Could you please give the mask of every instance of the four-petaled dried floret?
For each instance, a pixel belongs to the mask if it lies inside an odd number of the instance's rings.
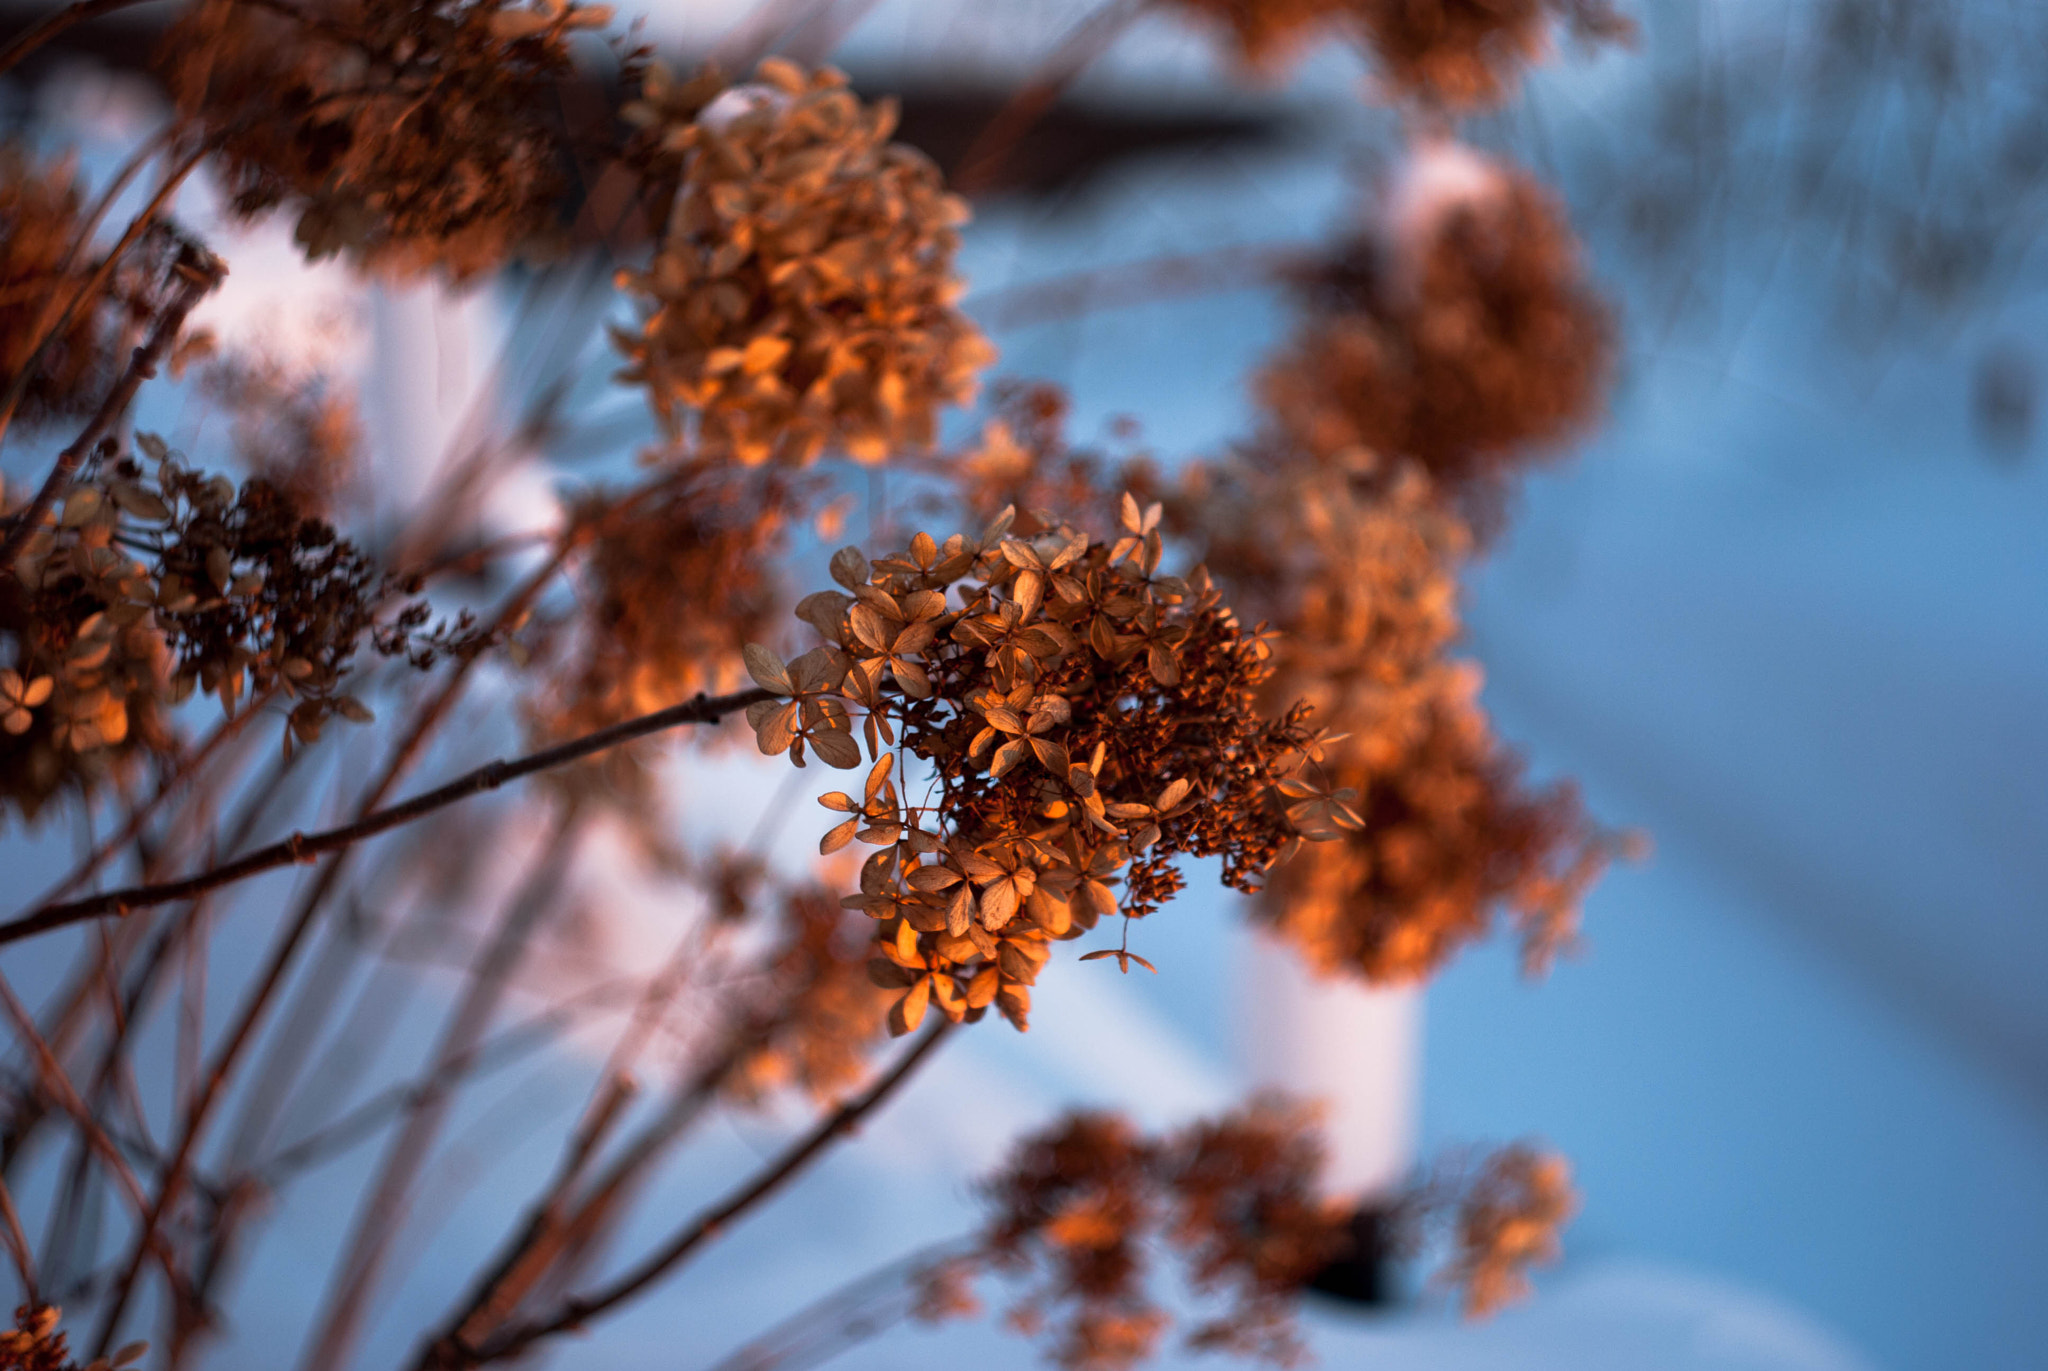
[[[832,69],[807,74],[784,62],[769,61],[755,84],[728,89],[711,102],[651,70],[646,92],[627,114],[646,125],[661,154],[679,161],[679,183],[666,232],[648,270],[623,274],[621,283],[644,302],[642,318],[615,337],[628,362],[624,378],[643,385],[667,430],[691,452],[751,464],[773,461],[804,464],[831,450],[867,463],[934,444],[940,409],[971,400],[993,350],[956,304],[964,287],[953,269],[959,229],[969,214],[922,153],[890,140],[897,119],[893,102],[864,105]]]

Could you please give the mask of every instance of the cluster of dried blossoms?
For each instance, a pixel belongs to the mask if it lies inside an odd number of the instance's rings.
[[[88,797],[99,782],[142,754],[171,748],[168,710],[197,692],[215,697],[229,717],[248,699],[279,694],[295,701],[287,720],[293,739],[310,742],[333,716],[366,722],[369,710],[346,691],[350,667],[365,642],[389,656],[409,651],[417,609],[378,619],[394,590],[359,551],[322,521],[303,517],[277,489],[257,478],[241,484],[194,471],[152,434],[137,437],[151,468],[127,457],[91,462],[0,581],[0,783],[9,806],[27,820],[60,794]]]
[[[1611,855],[1613,840],[1589,822],[1570,786],[1526,789],[1517,758],[1497,740],[1478,701],[1479,669],[1456,655],[1458,576],[1472,544],[1471,532],[1417,464],[1376,462],[1354,450],[1347,462],[1249,461],[1191,472],[1175,504],[1194,516],[1228,515],[1209,529],[1209,561],[1242,602],[1274,625],[1276,671],[1268,700],[1306,701],[1333,736],[1310,774],[1289,786],[1290,816],[1306,835],[1321,838],[1276,868],[1254,910],[1320,969],[1385,982],[1423,977],[1488,930],[1499,908],[1513,910],[1532,969],[1572,940],[1581,895]]]
[[[122,312],[107,307],[114,294],[104,285],[93,288],[100,262],[76,250],[84,230],[82,190],[69,163],[39,164],[18,146],[0,147],[0,387],[23,389],[15,412],[27,420],[77,414],[96,404],[113,377]],[[61,328],[57,327],[75,297],[81,302]]]
[[[610,10],[548,0],[529,6],[496,0],[350,0],[303,9],[235,0],[199,0],[170,30],[161,55],[169,84],[194,137],[217,151],[236,211],[253,216],[289,204],[297,216],[297,238],[315,258],[342,252],[370,268],[404,275],[436,269],[459,278],[499,268],[515,253],[546,242],[557,230],[567,183],[564,135],[551,115],[555,82],[571,73],[571,36],[609,23]]]
[[[1614,40],[1626,37],[1633,29],[1601,0],[1176,0],[1226,29],[1244,65],[1263,73],[1284,65],[1316,40],[1339,34],[1368,45],[1389,88],[1401,97],[1461,109],[1493,106],[1511,95],[1523,70],[1541,60],[1550,46],[1552,29],[1562,20],[1582,39]]]
[[[831,450],[867,463],[933,445],[940,408],[970,400],[993,351],[956,304],[964,288],[952,266],[967,209],[923,154],[891,139],[897,117],[893,102],[864,105],[831,68],[809,72],[772,59],[761,66],[757,81],[712,94],[708,82],[676,83],[655,66],[626,117],[645,126],[651,179],[673,176],[676,195],[664,235],[648,267],[620,279],[645,305],[638,325],[615,336],[629,363],[623,378],[645,386],[663,425],[697,451],[750,464],[777,461],[804,464]]]
[[[1260,376],[1259,393],[1282,439],[1319,463],[1360,451],[1418,462],[1446,495],[1483,500],[1533,453],[1576,436],[1600,414],[1613,366],[1613,331],[1607,309],[1586,277],[1575,236],[1554,197],[1525,174],[1447,147],[1422,152],[1419,174],[1468,181],[1414,215],[1419,222],[1361,234],[1300,279],[1301,320],[1294,337]]]
[[[842,908],[840,900],[829,888],[811,882],[782,893],[777,944],[761,964],[762,1000],[774,1006],[763,1030],[736,1068],[727,1093],[743,1101],[762,1101],[777,1089],[794,1088],[818,1102],[830,1100],[857,1084],[867,1068],[870,1050],[882,1038],[893,994],[873,983],[867,971],[870,932],[864,920]]]
[[[222,357],[209,363],[199,375],[199,389],[232,416],[232,441],[239,468],[275,489],[289,506],[309,516],[329,518],[357,475],[362,431],[353,399],[344,389],[325,378],[293,375],[273,361],[242,357]]]
[[[1299,709],[1269,718],[1259,704],[1272,669],[1267,643],[1241,625],[1199,568],[1185,578],[1160,574],[1159,513],[1123,498],[1123,535],[1111,544],[1062,524],[1029,539],[1010,536],[1007,514],[976,540],[916,536],[905,551],[872,564],[851,547],[835,555],[831,570],[845,590],[814,593],[796,611],[829,641],[786,665],[760,646],[747,649],[755,681],[782,698],[748,708],[761,751],[803,759],[806,748],[842,769],[861,765],[863,737],[871,764],[861,797],[833,792],[822,803],[849,816],[822,840],[827,854],[858,838],[878,849],[861,865],[860,892],[847,900],[877,920],[875,979],[904,992],[890,1013],[893,1032],[910,1032],[934,1002],[956,1022],[993,1004],[1021,1029],[1050,940],[1080,936],[1105,916],[1145,917],[1182,888],[1177,856],[1221,856],[1226,884],[1254,889],[1295,834],[1272,797],[1316,742]],[[929,768],[928,795],[912,800],[909,758]]]
[[[979,1187],[989,1218],[974,1247],[921,1273],[917,1313],[927,1321],[973,1315],[979,1308],[973,1284],[984,1270],[1027,1283],[1007,1322],[1026,1337],[1050,1331],[1051,1358],[1071,1371],[1121,1371],[1151,1356],[1173,1320],[1152,1279],[1153,1258],[1162,1248],[1177,1258],[1183,1285],[1206,1310],[1183,1336],[1190,1351],[1221,1351],[1289,1366],[1304,1359],[1293,1316],[1298,1289],[1352,1243],[1350,1205],[1323,1192],[1320,1147],[1311,1113],[1265,1096],[1245,1108],[1151,1138],[1114,1113],[1077,1112],[1018,1144],[1005,1164]],[[1447,1229],[1452,1254],[1439,1278],[1462,1289],[1467,1312],[1481,1316],[1525,1292],[1528,1267],[1557,1258],[1557,1234],[1577,1206],[1563,1159],[1518,1143],[1485,1157],[1470,1177],[1438,1177],[1398,1214],[1397,1247],[1421,1247],[1435,1229]]]
[[[1264,1100],[1251,1108],[1154,1140],[1114,1114],[1077,1113],[1018,1145],[1005,1167],[981,1187],[991,1215],[973,1262],[1015,1276],[1034,1273],[1038,1279],[1008,1314],[1011,1327],[1032,1336],[1058,1316],[1050,1355],[1070,1371],[1121,1371],[1152,1355],[1171,1318],[1150,1287],[1151,1247],[1163,1244],[1177,1255],[1191,1290],[1224,1303],[1185,1335],[1190,1349],[1227,1351],[1291,1365],[1302,1357],[1292,1322],[1293,1296],[1300,1286],[1344,1246],[1348,1212],[1318,1193],[1319,1152],[1301,1117]],[[957,1278],[958,1264],[939,1278]]]
[[[1322,969],[1385,981],[1421,978],[1488,929],[1498,908],[1511,909],[1523,933],[1526,963],[1538,968],[1573,938],[1580,898],[1618,846],[1587,819],[1570,786],[1531,791],[1478,704],[1479,669],[1456,656],[1458,579],[1482,528],[1496,521],[1509,476],[1597,415],[1611,362],[1610,323],[1579,266],[1575,239],[1535,184],[1456,149],[1434,149],[1418,175],[1452,183],[1436,203],[1406,206],[1410,221],[1361,236],[1307,276],[1298,333],[1259,380],[1268,426],[1241,458],[1189,470],[1171,501],[1175,524],[1204,544],[1209,565],[1242,606],[1276,628],[1271,706],[1305,700],[1334,737],[1311,774],[1290,784],[1291,816],[1304,833],[1324,839],[1274,871],[1257,913]]]

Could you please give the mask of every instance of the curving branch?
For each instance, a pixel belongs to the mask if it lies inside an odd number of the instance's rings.
[[[895,1094],[955,1026],[943,1017],[864,1092],[842,1104],[733,1195],[698,1216],[657,1251],[599,1290],[567,1299],[553,1311],[504,1330],[480,1346],[470,1346],[451,1336],[429,1345],[418,1363],[419,1371],[459,1371],[514,1357],[545,1338],[580,1327],[633,1297],[671,1272],[738,1218],[787,1183],[819,1155]]]
[[[225,264],[204,251],[186,250],[175,268],[180,283],[147,341],[135,349],[129,365],[76,440],[63,450],[29,505],[15,515],[0,544],[0,574],[12,574],[15,559],[83,461],[124,414],[144,381],[153,377],[182,330],[187,316],[226,274]],[[40,359],[40,348],[16,377],[15,400]],[[190,163],[166,183],[166,191],[177,184],[196,162]],[[73,302],[73,310],[97,287],[97,278]],[[146,221],[166,195],[162,192],[137,223]],[[45,342],[68,321],[71,312],[45,335]],[[107,260],[111,265],[120,249]]]
[[[714,697],[700,693],[690,700],[515,759],[501,759],[475,769],[435,789],[371,813],[350,824],[311,834],[300,832],[227,863],[178,880],[137,886],[43,907],[0,926],[0,946],[82,921],[194,897],[267,871],[312,860],[417,820],[445,807],[525,777],[578,761],[641,737],[690,724],[714,723],[752,704],[778,698],[768,691],[757,688]]]

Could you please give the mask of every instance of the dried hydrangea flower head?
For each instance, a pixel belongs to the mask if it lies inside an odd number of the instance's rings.
[[[916,537],[904,551],[872,564],[851,547],[833,557],[832,572],[844,590],[809,595],[797,610],[828,642],[787,664],[761,646],[746,649],[755,681],[781,698],[749,707],[762,752],[803,758],[807,749],[842,769],[871,761],[861,795],[827,794],[825,806],[848,815],[820,844],[827,854],[857,839],[875,847],[848,902],[876,919],[876,982],[899,989],[891,1029],[908,1033],[934,1004],[956,1021],[994,1004],[1021,1029],[1051,940],[1080,936],[1105,916],[1144,917],[1181,889],[1177,855],[1222,856],[1226,884],[1254,888],[1296,832],[1269,799],[1314,739],[1299,710],[1268,718],[1259,701],[1271,669],[1266,642],[1238,624],[1200,569],[1184,578],[1161,574],[1160,512],[1124,499],[1124,534],[1111,544],[1064,525],[1029,539],[1010,537],[1007,514],[978,539]],[[913,757],[930,769],[929,783],[897,774]]]
[[[1293,1325],[1293,1295],[1342,1245],[1346,1210],[1319,1194],[1321,1153],[1305,1113],[1262,1098],[1250,1107],[1160,1138],[1147,1138],[1117,1115],[1078,1112],[1017,1146],[1005,1166],[980,1187],[992,1211],[978,1257],[1000,1272],[1037,1278],[1009,1315],[1012,1328],[1033,1335],[1056,1313],[1062,1316],[1050,1355],[1070,1371],[1122,1371],[1151,1355],[1171,1319],[1148,1287],[1149,1252],[1165,1247],[1182,1261],[1187,1286],[1199,1297],[1224,1305],[1193,1323],[1184,1340],[1192,1350],[1220,1350],[1290,1366],[1304,1355]],[[964,1304],[958,1291],[939,1308]],[[941,1274],[958,1285],[958,1266]]]
[[[746,643],[768,636],[788,604],[774,566],[791,523],[803,519],[812,493],[804,478],[782,471],[741,471],[718,462],[665,475],[656,486],[623,502],[599,495],[571,515],[594,530],[577,570],[582,590],[558,633],[547,685],[531,712],[537,734],[552,740],[574,737],[668,705],[695,692],[733,689],[745,679],[740,653]],[[603,770],[616,797],[634,805],[649,796],[643,749],[626,747],[590,765]]]
[[[346,690],[355,655],[366,641],[383,655],[409,655],[423,666],[446,640],[445,630],[422,636],[425,608],[414,605],[381,622],[377,612],[393,592],[366,557],[321,521],[306,518],[261,479],[242,484],[192,470],[156,436],[144,432],[136,440],[154,469],[129,458],[95,458],[20,552],[11,575],[0,582],[0,752],[5,798],[27,819],[62,790],[88,794],[117,769],[147,752],[166,753],[173,745],[167,713],[197,691],[215,697],[229,717],[249,699],[277,694],[294,701],[287,720],[292,741],[310,742],[333,717],[366,722],[371,714]]]
[[[1544,0],[1373,0],[1360,6],[1361,19],[1387,85],[1397,92],[1455,108],[1493,106],[1512,93],[1521,68],[1538,63],[1547,53],[1552,6]]]
[[[1574,788],[1566,784],[1531,790],[1522,779],[1521,760],[1499,742],[1477,700],[1479,672],[1460,662],[1426,675],[1422,703],[1406,721],[1400,750],[1375,765],[1354,754],[1331,757],[1328,782],[1359,822],[1277,867],[1254,916],[1280,932],[1316,966],[1382,983],[1419,980],[1490,931],[1498,911],[1508,912],[1522,940],[1524,967],[1536,973],[1574,942],[1583,896],[1619,850],[1617,839],[1591,823]]]
[[[181,112],[220,147],[234,210],[252,216],[289,202],[297,211],[297,238],[315,258],[342,252],[369,268],[405,276],[437,269],[459,279],[495,268],[554,232],[565,185],[563,137],[551,118],[553,82],[571,72],[570,36],[609,23],[610,10],[547,0],[528,6],[497,0],[337,0],[306,12],[223,0],[200,0],[168,32],[163,61]]]
[[[1014,529],[1027,537],[1061,522],[1055,511],[1105,508],[1119,490],[1149,491],[1159,484],[1156,472],[1144,452],[1127,452],[1114,461],[1109,454],[1071,445],[1065,432],[1071,403],[1062,389],[1049,383],[999,380],[992,385],[988,420],[969,447],[944,461],[944,472],[959,507],[971,524],[985,524],[1008,506],[1017,510]],[[1113,435],[1122,442],[1136,439],[1135,423],[1125,420],[1113,424]]]
[[[1455,1256],[1442,1278],[1463,1288],[1467,1315],[1482,1316],[1524,1297],[1530,1288],[1527,1273],[1531,1266],[1555,1262],[1561,1254],[1559,1232],[1579,1208],[1566,1158],[1518,1143],[1490,1156],[1459,1205],[1455,1223]]]
[[[843,909],[838,898],[825,886],[807,885],[782,893],[780,941],[764,966],[767,993],[777,1006],[756,1047],[743,1058],[727,1091],[743,1102],[763,1102],[776,1088],[793,1087],[821,1103],[857,1085],[867,1066],[870,1049],[883,1039],[892,994],[873,983],[866,971],[868,932],[864,919]]]
[[[1416,463],[1383,461],[1357,449],[1320,463],[1282,446],[1268,446],[1227,467],[1195,469],[1174,502],[1178,523],[1205,538],[1209,563],[1239,603],[1276,627],[1268,706],[1304,701],[1328,732],[1312,767],[1281,787],[1294,828],[1313,839],[1276,866],[1254,906],[1254,918],[1277,931],[1321,971],[1383,982],[1421,978],[1491,928],[1498,910],[1512,911],[1532,970],[1572,940],[1580,898],[1614,850],[1614,838],[1593,826],[1567,786],[1532,793],[1522,782],[1519,761],[1496,740],[1478,700],[1478,669],[1452,654],[1460,627],[1457,577],[1472,546],[1471,533]]]
[[[1243,66],[1257,76],[1269,76],[1299,56],[1302,50],[1332,30],[1339,30],[1355,16],[1356,0],[1176,0],[1179,4],[1225,32]]]
[[[644,302],[641,320],[615,337],[628,362],[623,378],[644,385],[664,427],[692,452],[746,463],[806,463],[831,450],[868,463],[933,445],[941,408],[970,401],[994,350],[956,305],[965,286],[953,271],[959,228],[969,214],[924,154],[893,141],[894,103],[863,104],[830,68],[808,73],[773,59],[761,66],[756,83],[726,90],[706,105],[701,85],[680,86],[652,67],[642,97],[625,114],[644,125],[659,155],[677,163],[678,187],[665,234],[646,271],[622,274],[621,284]]]
[[[145,753],[171,747],[166,708],[174,660],[154,613],[159,586],[151,570],[117,539],[130,521],[124,502],[150,520],[161,505],[154,494],[127,483],[87,483],[68,491],[50,524],[30,536],[10,575],[0,580],[0,721],[0,802],[24,821],[34,821],[46,805],[63,794],[87,794]]]
[[[207,365],[199,377],[199,389],[232,415],[232,441],[239,467],[277,492],[289,506],[305,516],[332,518],[337,504],[356,479],[362,440],[357,408],[348,390],[323,375],[301,376],[270,359],[225,356]]]
[[[1551,195],[1523,173],[1486,163],[1460,148],[1426,149],[1390,199],[1398,214],[1339,250],[1302,282],[1303,316],[1293,340],[1259,378],[1260,395],[1286,439],[1321,459],[1356,449],[1417,460],[1447,494],[1486,501],[1507,472],[1585,429],[1600,413],[1612,370],[1615,343],[1608,311],[1585,277],[1574,235]]]

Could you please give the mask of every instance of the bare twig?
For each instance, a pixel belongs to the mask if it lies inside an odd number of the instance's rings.
[[[910,1314],[917,1303],[917,1280],[929,1272],[972,1255],[977,1245],[967,1238],[929,1245],[855,1279],[794,1314],[715,1364],[711,1371],[805,1371],[824,1362],[854,1344],[886,1330]]]
[[[1152,0],[1110,0],[1074,27],[1042,65],[1039,74],[1016,91],[970,146],[953,178],[954,189],[968,197],[985,191],[995,184],[1015,147],[1060,96],[1146,9]]]
[[[557,1273],[566,1255],[591,1241],[619,1211],[624,1200],[705,1111],[752,1050],[784,1022],[787,1014],[779,1013],[764,1021],[743,1022],[732,1029],[723,1050],[674,1087],[667,1105],[606,1168],[572,1208],[562,1186],[552,1186],[472,1287],[471,1293],[433,1341],[448,1341],[458,1345],[476,1345],[510,1317],[544,1277]]]
[[[635,984],[625,980],[603,984],[519,1022],[480,1044],[470,1053],[440,1063],[430,1075],[386,1089],[269,1157],[255,1170],[266,1186],[275,1186],[288,1175],[322,1163],[374,1134],[392,1119],[459,1075],[478,1074],[512,1063],[526,1053],[548,1044],[586,1006],[628,993]]]
[[[572,803],[562,808],[552,834],[535,859],[531,872],[509,905],[489,946],[477,961],[468,988],[452,1015],[437,1053],[434,1083],[409,1103],[407,1119],[392,1140],[379,1173],[362,1200],[354,1230],[336,1266],[325,1313],[318,1322],[302,1363],[307,1371],[331,1371],[347,1361],[385,1261],[403,1227],[415,1186],[463,1076],[451,1063],[473,1057],[539,922],[554,908],[580,826],[580,811]]]
[[[241,1056],[248,1047],[330,893],[339,885],[349,852],[344,844],[321,870],[298,903],[212,1061],[198,1095],[190,1102],[177,1142],[152,1205],[131,1248],[103,1315],[92,1356],[103,1356],[111,1347],[141,1272],[143,1257],[164,1218],[179,1198],[195,1150]],[[480,654],[462,657],[446,682],[417,713],[376,780],[356,806],[358,821],[376,812],[460,696]],[[556,573],[580,539],[575,529],[562,538],[553,556],[498,608],[488,633],[520,616]]]
[[[38,1081],[76,1125],[82,1142],[98,1157],[139,1216],[147,1211],[148,1199],[126,1158],[94,1116],[36,1030],[33,1020],[4,978],[0,976],[0,1005],[36,1065]],[[154,1235],[142,1254],[157,1257],[176,1294],[183,1297],[185,1285],[176,1268],[173,1255],[159,1235]]]
[[[87,881],[116,853],[133,841],[170,795],[187,780],[198,773],[223,745],[239,734],[258,715],[262,706],[274,695],[274,691],[255,696],[246,707],[232,717],[222,720],[198,747],[186,753],[164,774],[153,793],[139,805],[134,805],[122,827],[92,849],[58,884],[46,892],[37,902],[38,908],[69,895]]]
[[[968,306],[992,328],[1011,328],[1075,317],[1091,311],[1132,307],[1163,299],[1206,292],[1262,288],[1310,259],[1306,248],[1249,244],[1189,254],[1160,257],[1005,287],[969,299]]]
[[[41,45],[77,24],[148,1],[144,0],[78,0],[78,2],[52,13],[22,32],[0,49],[0,73],[5,73]]]
[[[30,504],[16,515],[0,544],[0,575],[12,575],[15,558],[84,459],[125,412],[144,380],[151,378],[181,331],[186,317],[225,275],[225,265],[210,254],[187,248],[176,266],[180,282],[147,341],[135,350],[125,371],[77,438],[62,451]]]
[[[941,1018],[866,1091],[841,1105],[742,1188],[700,1216],[628,1272],[597,1291],[567,1299],[558,1310],[505,1330],[475,1349],[451,1337],[431,1345],[422,1356],[421,1371],[444,1371],[477,1366],[515,1356],[538,1341],[587,1323],[634,1296],[685,1262],[697,1249],[723,1232],[725,1228],[789,1181],[894,1094],[953,1029],[952,1021]]]
[[[30,1305],[40,1304],[39,1286],[34,1261],[10,1191],[4,1180],[0,1178],[0,1222],[4,1222],[4,1241],[22,1284],[26,1301]]]
[[[353,823],[312,834],[299,833],[246,856],[179,880],[128,888],[49,907],[0,926],[0,945],[87,920],[192,897],[273,869],[306,862],[325,853],[336,852],[458,802],[542,771],[567,765],[641,737],[692,724],[715,723],[753,703],[776,698],[769,691],[757,688],[715,697],[699,695],[687,701],[515,759],[500,760],[481,766],[435,789],[367,815]]]

